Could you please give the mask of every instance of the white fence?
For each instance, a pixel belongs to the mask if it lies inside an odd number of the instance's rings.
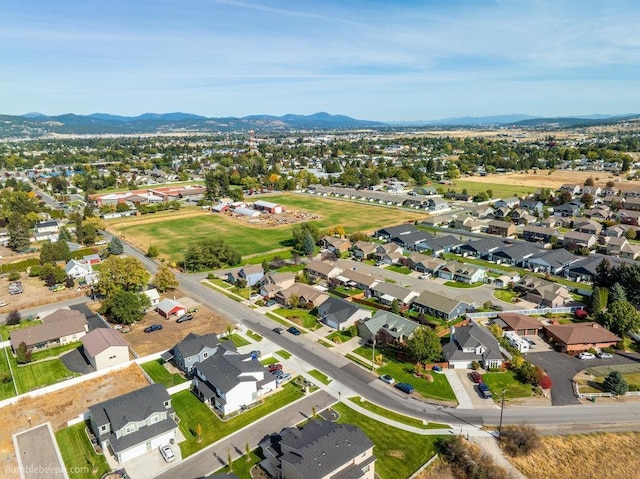
[[[182,391],[190,389],[192,385],[192,380],[191,382],[190,380],[185,382],[171,387],[167,389],[168,394],[171,395],[175,394]]]
[[[439,457],[438,454],[436,454],[433,456],[415,472],[407,479],[413,479],[415,478],[423,471],[428,467]]]
[[[513,313],[525,315],[540,315],[548,313],[560,314],[573,313],[577,310],[585,308],[574,306],[572,307],[540,308],[528,309],[511,310],[470,313],[466,313],[466,317],[470,319],[484,319],[497,317],[498,314],[505,313]]]

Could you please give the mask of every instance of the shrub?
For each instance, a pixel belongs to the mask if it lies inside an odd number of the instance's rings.
[[[423,374],[423,379],[430,383],[434,382],[434,378],[433,377],[430,373],[425,373],[427,374]]]
[[[594,355],[597,355],[598,353],[598,351],[594,348],[593,347],[589,349],[588,352]]]
[[[623,395],[630,389],[628,384],[620,372],[614,370],[606,376],[603,382],[603,388],[606,392],[610,392],[616,395]]]
[[[342,342],[342,340],[340,336],[335,336],[332,340],[333,342],[337,344],[341,344]]]
[[[526,455],[538,448],[540,444],[539,436],[537,430],[532,426],[523,424],[521,425],[511,425],[503,427],[500,438],[500,441],[503,448],[508,454],[515,456]]]
[[[29,269],[28,276],[31,277],[39,277],[41,273],[41,265],[38,264],[38,265],[31,266]]]
[[[21,313],[17,310],[12,310],[8,315],[6,319],[6,324],[11,326],[19,324],[21,320]]]
[[[8,383],[12,381],[12,378],[10,374],[8,373],[0,373],[0,384],[4,384]]]
[[[473,370],[477,370],[480,369],[480,365],[478,361],[472,361],[471,366]]]
[[[504,369],[500,367],[493,367],[488,369],[488,372],[504,372]]]
[[[538,382],[538,384],[541,388],[546,389],[550,389],[552,386],[552,382],[549,376],[545,374],[545,375],[542,376]]]
[[[629,391],[640,391],[640,385],[636,384],[629,384],[628,387],[629,387]]]
[[[25,364],[31,362],[31,351],[29,351],[25,342],[21,342],[18,347],[16,351],[16,362],[19,364]]]
[[[15,281],[19,279],[20,279],[20,273],[17,271],[11,271],[8,275],[8,280],[11,281]]]

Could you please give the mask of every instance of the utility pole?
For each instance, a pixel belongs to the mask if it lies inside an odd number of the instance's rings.
[[[376,341],[375,336],[373,340],[372,357],[372,372],[376,373],[375,372],[375,351]]]
[[[499,431],[498,429],[499,435],[498,437],[500,441],[502,437],[503,411],[504,413],[504,404],[506,392],[509,392],[506,389],[502,391],[501,404],[500,420],[499,427]]]

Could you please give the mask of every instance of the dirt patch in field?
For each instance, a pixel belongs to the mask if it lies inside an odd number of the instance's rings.
[[[640,183],[627,181],[628,180],[616,181],[622,179],[607,172],[583,171],[555,170],[549,174],[549,170],[531,170],[527,173],[497,174],[482,176],[473,176],[461,178],[465,181],[487,184],[500,184],[530,186],[541,188],[545,187],[549,188],[556,189],[565,184],[569,183],[583,185],[586,179],[590,177],[594,179],[597,186],[605,186],[608,181],[614,181],[616,187],[622,190],[627,189],[640,187]]]
[[[87,411],[88,407],[106,400],[141,388],[149,384],[137,365],[133,365],[125,369],[114,372],[106,376],[87,381],[78,386],[72,386],[66,389],[35,398],[25,398],[13,405],[7,406],[0,409],[0,424],[4,425],[0,430],[0,470],[7,471],[17,467],[14,448],[11,435],[42,423],[51,422],[54,431],[65,428],[67,421],[74,418]]]
[[[40,278],[34,277],[29,277],[24,273],[22,273],[20,279],[23,289],[23,294],[9,295],[8,288],[10,282],[7,277],[0,279],[0,305],[4,301],[8,304],[0,309],[0,314],[8,313],[13,310],[23,310],[46,304],[57,302],[86,295],[86,291],[75,288],[54,292],[50,291]]]
[[[567,436],[545,436],[541,438],[541,447],[534,452],[524,457],[508,458],[526,477],[533,479],[562,479],[570,477],[576,479],[583,479],[596,477],[603,478],[625,478],[638,477],[638,470],[637,461],[631,458],[638,458],[640,454],[640,433],[598,433],[594,434]]]

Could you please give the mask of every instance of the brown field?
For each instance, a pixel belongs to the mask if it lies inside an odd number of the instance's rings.
[[[566,183],[571,183],[583,185],[586,179],[590,177],[594,179],[597,186],[604,186],[609,181],[616,181],[616,187],[622,190],[640,187],[640,183],[628,181],[607,172],[583,171],[555,170],[549,175],[549,170],[539,170],[534,174],[531,169],[529,173],[495,174],[484,176],[472,176],[461,178],[461,180],[472,182],[487,184],[497,184],[529,186],[539,188],[545,187],[555,189]]]
[[[541,438],[541,447],[536,451],[528,456],[508,459],[527,477],[533,479],[589,479],[593,478],[606,479],[631,478],[639,477],[638,466],[638,459],[640,455],[640,433],[596,433],[595,434],[564,436],[546,436]]]
[[[175,318],[168,321],[154,311],[147,312],[142,320],[135,325],[131,327],[131,332],[124,334],[125,338],[133,350],[141,357],[153,353],[166,350],[171,348],[191,332],[201,335],[214,332],[220,334],[226,330],[230,323],[212,311],[202,306],[198,306],[199,310],[191,321],[177,323]],[[150,333],[144,333],[144,328],[155,323],[162,325],[164,329]],[[176,298],[185,296],[177,293]]]
[[[54,431],[65,428],[68,420],[75,418],[86,411],[89,406],[143,387],[149,384],[137,365],[133,365],[128,368],[111,373],[107,376],[87,381],[80,386],[71,387],[39,397],[22,399],[17,403],[0,409],[0,422],[4,427],[0,428],[0,470],[5,471],[17,468],[14,446],[11,435],[29,428],[50,421]]]
[[[14,310],[22,310],[86,295],[86,291],[75,289],[67,289],[56,292],[49,291],[43,281],[36,277],[29,277],[23,272],[20,278],[23,288],[23,294],[11,295],[8,292],[8,286],[10,282],[5,278],[0,279],[0,302],[5,301],[8,305],[0,308],[0,314],[4,314]]]

